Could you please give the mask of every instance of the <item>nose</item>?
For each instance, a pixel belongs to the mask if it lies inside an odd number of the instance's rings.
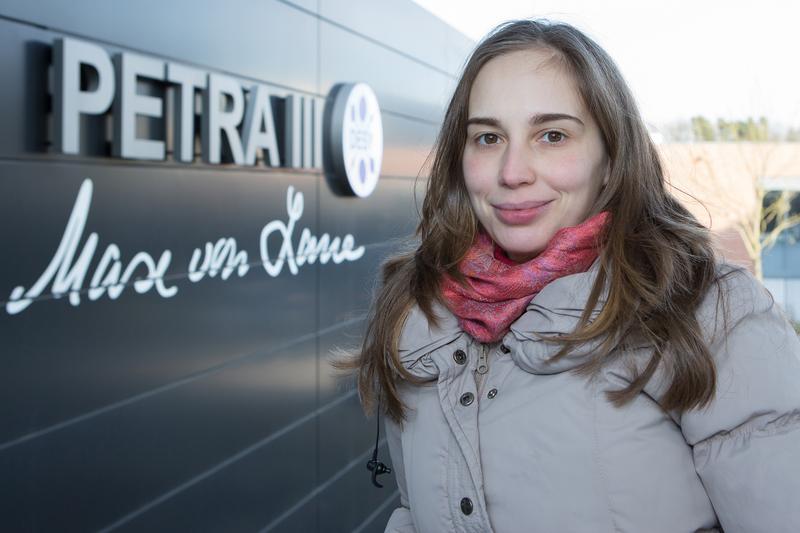
[[[511,188],[516,188],[522,185],[533,183],[536,180],[533,165],[532,150],[524,143],[519,143],[509,142],[506,151],[504,152],[500,170],[499,179],[502,185]]]

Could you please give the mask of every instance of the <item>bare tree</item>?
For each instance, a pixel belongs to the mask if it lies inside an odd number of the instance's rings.
[[[800,213],[791,213],[792,200],[797,196],[797,192],[785,190],[780,191],[765,204],[767,198],[766,191],[763,187],[756,187],[757,202],[761,205],[761,209],[754,209],[749,218],[741,221],[738,227],[739,232],[755,265],[755,273],[760,280],[763,276],[761,255],[774,245],[785,231],[800,223]]]
[[[755,275],[761,280],[763,276],[761,255],[777,242],[782,233],[800,223],[800,213],[791,213],[792,202],[799,193],[786,189],[771,195],[766,179],[773,183],[781,176],[800,176],[800,148],[789,143],[755,142],[735,142],[731,143],[696,143],[664,146],[662,151],[675,194],[697,215],[714,229],[729,227],[735,228],[753,265]]]

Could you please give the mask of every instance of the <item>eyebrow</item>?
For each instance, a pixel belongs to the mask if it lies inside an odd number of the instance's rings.
[[[584,122],[575,116],[563,113],[543,113],[534,115],[529,119],[529,124],[533,126],[540,125],[545,123],[563,120],[570,120],[575,122],[582,126],[585,126]],[[472,124],[492,126],[493,127],[500,127],[500,121],[496,119],[488,117],[472,117],[467,120],[467,126]]]

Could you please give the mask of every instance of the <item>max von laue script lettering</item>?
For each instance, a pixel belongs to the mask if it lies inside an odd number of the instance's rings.
[[[114,301],[130,285],[140,294],[153,290],[162,297],[169,298],[177,295],[178,287],[164,282],[174,254],[169,250],[164,250],[157,260],[147,252],[139,251],[124,266],[122,250],[114,243],[108,244],[95,268],[87,288],[84,284],[99,243],[98,232],[91,232],[78,253],[92,201],[93,183],[88,177],[82,183],[59,245],[48,265],[33,285],[28,289],[20,285],[13,289],[5,307],[7,314],[18,314],[36,301],[50,297],[57,298],[67,295],[71,306],[79,306],[83,296],[94,302],[105,294]],[[331,238],[327,232],[317,237],[307,228],[302,229],[296,249],[293,240],[295,227],[302,216],[304,208],[304,194],[289,186],[286,196],[287,221],[271,220],[263,228],[260,235],[260,261],[268,276],[277,277],[287,267],[292,275],[296,275],[301,267],[315,262],[340,264],[345,261],[356,261],[364,255],[364,246],[356,247],[353,234]],[[218,274],[225,281],[235,272],[240,278],[248,273],[250,267],[247,251],[238,248],[235,238],[228,237],[205,243],[204,247],[194,249],[185,277],[191,282],[198,282],[206,276],[214,277]],[[270,248],[276,241],[273,235],[278,239],[277,254]],[[170,278],[173,282],[183,276],[174,274]]]

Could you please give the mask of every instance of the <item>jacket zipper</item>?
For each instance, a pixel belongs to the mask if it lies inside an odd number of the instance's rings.
[[[489,350],[489,346],[486,344],[481,344],[481,352],[479,356],[476,371],[477,389],[479,397],[481,393],[482,384],[485,374],[487,374],[489,369],[488,354]]]

